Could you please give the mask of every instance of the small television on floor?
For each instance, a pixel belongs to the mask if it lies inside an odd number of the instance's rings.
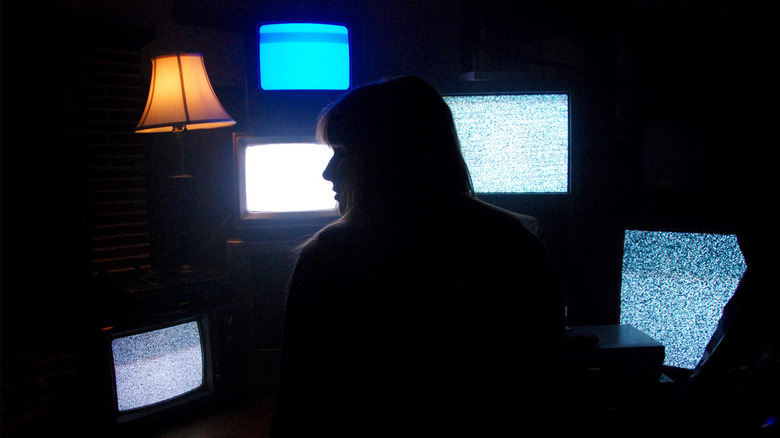
[[[570,104],[569,93],[540,93],[444,94],[444,99],[452,111],[464,158],[469,169],[475,190],[478,194],[564,194],[570,192]]]
[[[110,368],[111,408],[113,423],[120,425],[142,420],[206,398],[214,392],[214,383],[209,326],[207,314],[195,315],[125,328],[107,327],[103,329]]]
[[[738,243],[736,235],[707,232],[690,232],[638,229],[628,229],[624,235],[620,306],[620,323],[631,325],[663,344],[666,352],[664,365],[689,370],[695,368],[704,354],[705,349],[717,326],[725,306],[734,294],[747,268],[746,262]]]
[[[234,147],[238,192],[239,220],[243,225],[255,223],[274,224],[278,225],[309,221],[332,220],[339,216],[338,206],[331,182],[324,179],[322,175],[333,154],[332,149],[326,145],[319,143],[312,137],[267,137],[247,136],[236,134],[234,138]]]

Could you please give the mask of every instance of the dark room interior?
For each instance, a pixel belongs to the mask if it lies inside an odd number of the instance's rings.
[[[249,224],[240,218],[234,135],[273,136],[313,136],[318,112],[341,93],[270,93],[257,88],[257,23],[283,21],[349,22],[352,33],[352,86],[400,75],[417,75],[444,93],[566,92],[569,96],[569,189],[562,194],[481,195],[482,200],[538,219],[540,237],[560,272],[569,327],[620,325],[624,231],[635,229],[754,235],[755,265],[777,267],[778,183],[778,12],[773,2],[733,0],[540,1],[474,0],[239,0],[129,0],[123,1],[57,0],[3,6],[2,73],[2,288],[0,292],[2,364],[2,437],[48,436],[69,432],[161,437],[268,436],[276,386],[287,283],[295,260],[294,247],[328,221],[315,220],[288,225]],[[108,335],[143,320],[181,315],[185,311],[208,315],[210,394],[202,398],[121,426],[113,424],[103,350]],[[216,97],[236,123],[231,127],[187,131],[182,162],[172,133],[135,134],[149,91],[153,56],[179,52],[201,53]],[[616,385],[586,382],[560,415],[598,434],[642,425],[636,433],[664,428],[662,420],[691,373],[665,367],[661,378],[617,391]],[[777,284],[760,282],[771,329],[777,332]],[[172,175],[181,164],[192,176],[187,206]],[[177,272],[183,246],[195,271],[185,275]],[[188,232],[181,235],[177,226],[187,222]]]

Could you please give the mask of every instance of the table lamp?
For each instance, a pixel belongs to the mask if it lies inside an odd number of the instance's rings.
[[[189,194],[189,180],[193,177],[185,172],[182,132],[190,130],[217,128],[231,126],[236,123],[221,105],[213,90],[206,71],[202,55],[197,53],[175,53],[157,56],[152,59],[153,68],[148,98],[143,114],[135,130],[136,133],[149,133],[174,132],[181,160],[181,172],[168,178],[180,180],[183,189],[180,201],[182,205],[180,211],[186,211],[186,205]],[[184,274],[194,272],[189,263],[188,239],[189,231],[186,220],[182,220],[179,243],[182,254],[179,272]]]

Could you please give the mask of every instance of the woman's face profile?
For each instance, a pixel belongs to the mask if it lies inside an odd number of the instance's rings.
[[[339,210],[343,215],[347,208],[345,190],[347,189],[346,184],[347,159],[346,152],[343,147],[333,146],[334,154],[326,167],[322,175],[325,180],[332,182],[336,200],[339,204]]]

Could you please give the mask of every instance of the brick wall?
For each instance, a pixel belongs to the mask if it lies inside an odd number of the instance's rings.
[[[93,23],[85,25],[56,17],[27,17],[4,29],[10,37],[3,41],[3,190],[3,251],[2,338],[2,436],[33,436],[50,426],[54,432],[63,418],[57,416],[71,396],[76,370],[76,332],[91,304],[86,280],[96,273],[118,273],[150,266],[150,243],[147,201],[148,181],[145,139],[133,132],[144,106],[149,83],[143,68],[148,62],[140,50],[153,37],[153,31],[115,26],[107,29]]]
[[[145,103],[149,80],[142,75],[142,61],[137,43],[133,37],[138,31],[114,29],[107,35],[95,30],[75,33],[59,42],[52,70],[57,95],[51,104],[55,127],[81,156],[84,215],[89,262],[89,269],[93,272],[108,273],[150,266],[150,249],[147,198],[147,179],[144,142],[142,138],[133,132]]]

